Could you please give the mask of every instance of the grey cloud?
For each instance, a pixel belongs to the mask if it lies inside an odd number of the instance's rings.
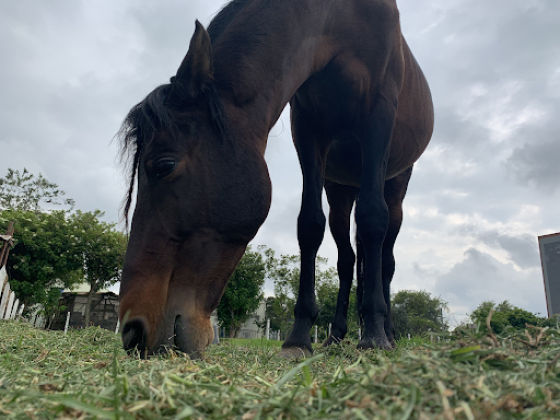
[[[516,236],[498,233],[497,231],[488,231],[478,235],[478,238],[484,243],[490,246],[500,247],[506,251],[510,259],[516,264],[523,269],[530,268],[539,267],[539,258],[537,250],[538,248],[536,237],[528,234],[524,234]]]
[[[414,273],[418,275],[420,278],[427,279],[431,279],[439,277],[441,273],[441,271],[436,268],[430,267],[422,267],[417,261],[413,262],[413,269]]]
[[[523,145],[514,149],[511,155],[505,163],[506,168],[515,176],[516,180],[522,184],[544,189],[548,191],[554,191],[559,189],[560,185],[560,131],[549,134],[547,137],[536,137],[533,142],[523,144]]]
[[[490,247],[506,251],[509,259],[522,269],[535,268],[540,266],[538,251],[537,236],[528,233],[514,234],[504,233],[494,229],[484,230],[473,224],[466,224],[454,230],[456,235],[472,237],[474,241],[478,241]]]
[[[465,258],[460,262],[454,265],[452,269],[438,277],[434,289],[435,293],[440,295],[451,305],[470,308],[471,312],[483,301],[491,300],[497,302],[507,300],[516,305],[531,311],[546,314],[543,284],[539,274],[538,270],[518,271],[510,264],[503,264],[493,257],[474,248],[465,251]]]

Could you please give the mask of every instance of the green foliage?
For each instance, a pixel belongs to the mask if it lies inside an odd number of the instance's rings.
[[[70,288],[84,279],[91,285],[92,293],[118,282],[126,248],[126,236],[115,230],[115,225],[98,220],[104,214],[98,210],[93,212],[41,211],[41,204],[74,206],[74,200],[62,198],[66,194],[57,185],[46,180],[41,174],[35,176],[24,169],[22,173],[9,169],[6,178],[0,178],[0,227],[7,225],[10,220],[15,220],[14,247],[11,251],[8,265],[11,288],[28,309],[35,304],[42,304],[41,313],[48,319],[57,309],[61,289]],[[89,314],[86,310],[86,322]]]
[[[5,227],[10,220],[15,220],[14,246],[11,251],[8,266],[11,288],[27,308],[36,303],[46,303],[52,301],[56,290],[74,285],[80,280],[83,262],[82,257],[76,250],[79,240],[74,228],[67,220],[65,211],[55,211],[48,213],[36,213],[31,211],[15,210],[5,210],[0,212],[0,226]]]
[[[38,212],[41,208],[41,203],[51,205],[68,205],[71,209],[74,205],[74,200],[62,198],[66,193],[59,189],[57,184],[50,182],[40,174],[36,176],[30,173],[24,168],[23,172],[9,168],[5,178],[0,178],[0,209],[20,211],[31,211]]]
[[[337,270],[331,266],[325,270],[320,270],[318,266],[316,269],[316,293],[318,310],[319,312],[315,323],[318,327],[319,337],[326,337],[328,334],[329,324],[333,323],[336,310],[339,288],[339,282]],[[348,311],[347,316],[347,324],[348,330],[346,338],[357,339],[359,324],[357,308],[357,292],[356,287],[354,284],[350,290]],[[318,261],[321,265],[326,264],[327,259],[322,259]]]
[[[126,237],[121,233],[114,230],[114,225],[99,221],[98,218],[103,214],[99,211],[83,213],[79,211],[70,215],[66,211],[38,212],[15,210],[5,210],[0,212],[0,226],[6,226],[11,219],[15,221],[14,247],[11,251],[8,266],[11,288],[19,299],[29,308],[35,304],[41,304],[42,308],[41,312],[48,317],[53,314],[57,307],[61,289],[71,288],[85,278],[92,286],[94,291],[107,287],[118,281],[126,247]]]
[[[425,291],[402,290],[395,294],[392,299],[392,315],[396,330],[396,338],[406,337],[409,333],[412,336],[418,336],[430,332],[446,331],[448,327],[447,323],[442,319],[442,311],[447,308],[447,304],[440,297],[435,298]]]
[[[263,298],[262,288],[264,283],[266,269],[263,255],[259,252],[253,252],[249,246],[228,282],[222,298],[218,307],[218,319],[221,325],[226,328],[229,332],[230,337],[235,337],[239,329],[258,308]]]
[[[75,234],[78,238],[75,251],[79,252],[83,257],[83,272],[87,281],[95,292],[114,284],[119,280],[127,244],[127,237],[122,232],[115,230],[116,224],[104,222],[98,219],[103,216],[103,212],[97,210],[93,212],[85,212],[77,211],[69,217],[68,222],[73,228]]]
[[[73,227],[75,236],[79,239],[73,251],[82,255],[83,261],[82,269],[85,280],[90,286],[90,290],[85,315],[85,326],[89,326],[89,318],[93,294],[102,289],[111,286],[120,280],[121,272],[127,245],[127,236],[115,229],[115,224],[108,223],[98,220],[103,216],[103,212],[97,211],[84,213],[80,211],[73,213],[68,219],[68,223]]]
[[[299,285],[299,256],[291,255],[293,256],[281,255],[279,259],[275,257],[275,252],[271,249],[265,249],[264,253],[266,257],[266,263],[267,277],[274,282],[274,296],[267,299],[266,306],[266,318],[270,320],[270,329],[273,331],[280,331],[281,338],[285,338],[291,329],[294,319],[294,314],[295,298]]]
[[[494,308],[494,312],[491,319],[491,328],[497,334],[502,333],[507,327],[511,327],[517,330],[524,329],[527,324],[542,327],[556,325],[556,321],[552,319],[543,318],[525,310],[513,305],[506,300],[497,305],[491,301],[486,301],[482,303],[472,312],[471,317],[472,322],[478,325],[480,333],[487,334],[486,320],[492,308]]]

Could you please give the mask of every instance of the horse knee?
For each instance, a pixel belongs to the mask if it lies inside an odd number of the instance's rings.
[[[338,254],[338,269],[343,270],[348,268],[352,270],[356,260],[355,254],[351,246],[347,247],[349,248],[339,249]]]
[[[298,240],[301,248],[314,248],[318,249],[323,240],[326,223],[326,218],[323,212],[317,212],[310,214],[302,212],[298,218]]]
[[[367,247],[367,244],[375,243],[382,244],[389,227],[389,213],[388,208],[384,200],[379,200],[368,204],[358,202],[355,218],[357,223],[358,233],[363,244]]]

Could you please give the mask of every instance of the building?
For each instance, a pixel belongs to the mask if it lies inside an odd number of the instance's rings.
[[[552,234],[539,236],[538,239],[544,283],[548,314],[549,318],[560,313],[560,233],[554,233]]]
[[[266,318],[266,300],[263,300],[260,305],[256,312],[244,323],[237,334],[237,338],[262,338],[265,333],[264,328],[260,328],[258,324],[265,322]]]
[[[83,284],[72,290],[64,290],[59,301],[59,311],[51,325],[51,329],[58,330],[63,330],[65,325],[68,314],[70,311],[69,327],[77,329],[84,328],[85,316],[85,311],[89,289],[89,285]],[[115,331],[117,327],[119,310],[119,298],[117,294],[107,290],[101,290],[93,296],[90,315],[90,321],[91,325],[98,326],[110,330]]]

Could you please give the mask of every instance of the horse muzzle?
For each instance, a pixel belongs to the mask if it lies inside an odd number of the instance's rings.
[[[132,319],[125,324],[122,331],[122,339],[125,350],[131,355],[137,354],[139,357],[144,359],[152,355],[159,354],[166,354],[171,350],[186,353],[192,359],[201,359],[206,348],[212,342],[213,336],[213,329],[209,318],[200,316],[194,317],[189,317],[179,314],[166,321],[165,325],[161,329],[164,333],[158,333],[150,328],[146,319],[140,317]]]

